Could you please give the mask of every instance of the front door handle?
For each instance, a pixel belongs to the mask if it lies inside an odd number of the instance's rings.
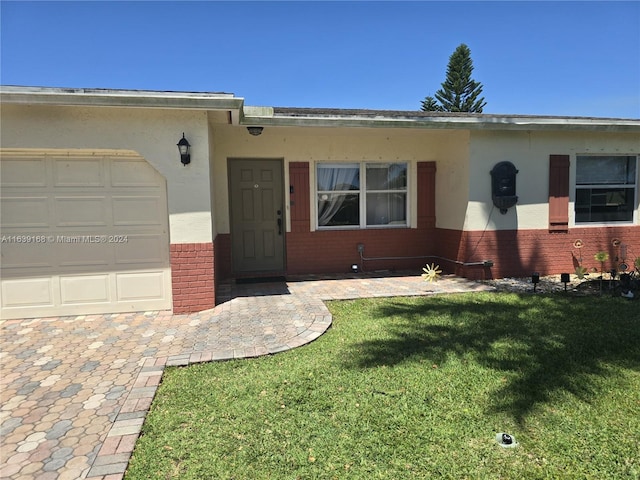
[[[278,218],[277,219],[278,231],[278,235],[282,235],[282,210],[278,209],[276,213]]]

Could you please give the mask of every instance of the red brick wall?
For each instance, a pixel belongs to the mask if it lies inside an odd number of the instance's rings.
[[[361,242],[365,247],[363,256],[367,258],[382,257],[415,257],[428,255],[433,246],[433,229],[415,229],[348,230],[287,233],[287,273],[292,274],[349,272],[352,264],[358,264],[363,271],[419,269],[426,264],[427,258],[372,260],[362,262],[356,246]]]
[[[172,275],[173,311],[177,314],[195,312],[215,307],[214,263],[213,243],[196,243],[192,244],[170,244],[170,255]]]
[[[592,256],[601,249],[607,251],[611,257],[605,268],[613,268],[616,256],[621,260],[619,247],[612,246],[612,240],[617,239],[628,245],[628,261],[640,256],[640,227],[636,226],[598,228],[571,228],[568,233],[551,233],[546,229],[537,230],[470,232],[434,228],[306,232],[287,232],[287,274],[348,272],[353,263],[357,263],[364,271],[419,269],[427,263],[436,262],[447,272],[475,279],[529,276],[534,270],[544,275],[574,271],[582,254],[582,265],[588,268],[599,266]],[[231,277],[230,235],[219,235],[216,239],[216,270],[221,280]],[[357,248],[358,242],[365,245],[364,257],[401,257],[434,255],[444,258],[427,258],[421,259],[361,261]],[[491,259],[494,263],[493,267],[476,266],[463,266],[444,259],[462,262],[480,262]],[[582,240],[585,246],[579,250],[572,247],[576,239]]]
[[[443,266],[457,274],[472,278],[493,278],[527,276],[536,271],[543,275],[556,274],[564,272],[573,273],[582,256],[582,265],[588,268],[601,266],[592,257],[597,252],[603,250],[609,253],[610,259],[604,267],[610,269],[617,264],[616,257],[620,262],[620,249],[611,243],[615,238],[628,245],[627,259],[633,260],[640,255],[640,226],[626,226],[624,227],[572,228],[566,233],[550,233],[547,229],[539,230],[510,230],[478,232],[464,232],[452,230],[438,229],[436,235],[438,239],[436,250],[437,255],[462,262],[477,262],[485,260],[493,260],[494,266],[490,268],[479,266],[465,267],[448,262],[443,262]],[[578,250],[572,246],[577,239],[581,239],[585,246]]]
[[[369,271],[385,269],[392,270],[418,269],[425,265],[428,259],[382,260],[361,261],[357,248],[358,242],[365,245],[364,257],[415,256],[427,255],[433,245],[434,229],[393,229],[389,230],[325,231],[321,232],[287,232],[286,237],[286,274],[335,273],[350,272],[352,264],[357,263],[362,270]],[[232,277],[230,246],[230,234],[216,236],[215,249],[216,281],[221,281]]]

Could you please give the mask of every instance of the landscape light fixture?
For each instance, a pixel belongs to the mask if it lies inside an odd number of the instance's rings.
[[[568,273],[561,273],[560,281],[563,283],[564,283],[564,290],[567,291],[567,283],[571,282],[570,281],[570,274]]]
[[[247,131],[253,136],[260,136],[263,131],[263,127],[259,126],[249,126],[248,128],[247,126]]]
[[[532,284],[533,282],[534,287],[533,291],[536,292],[536,289],[537,285],[540,281],[540,274],[537,272],[533,272],[531,278]]]
[[[185,136],[183,131],[183,137],[178,141],[177,145],[180,155],[181,162],[185,166],[190,163],[190,145]]]

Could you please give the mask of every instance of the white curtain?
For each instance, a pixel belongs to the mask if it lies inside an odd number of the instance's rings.
[[[345,193],[323,193],[319,194],[318,203],[319,210],[318,215],[318,221],[320,226],[324,226],[329,225],[333,217],[338,211],[348,196],[354,194],[346,192],[359,189],[359,167],[337,168],[325,168],[317,169],[318,181],[318,190],[329,191],[345,191]]]

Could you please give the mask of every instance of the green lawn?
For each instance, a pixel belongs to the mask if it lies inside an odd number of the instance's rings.
[[[458,295],[331,302],[329,306],[335,318],[332,328],[316,342],[298,349],[268,357],[167,369],[130,463],[126,479],[383,479],[447,478],[494,479],[640,479],[640,303],[614,298],[477,293]],[[511,432],[520,444],[508,450],[495,444],[496,432]]]

